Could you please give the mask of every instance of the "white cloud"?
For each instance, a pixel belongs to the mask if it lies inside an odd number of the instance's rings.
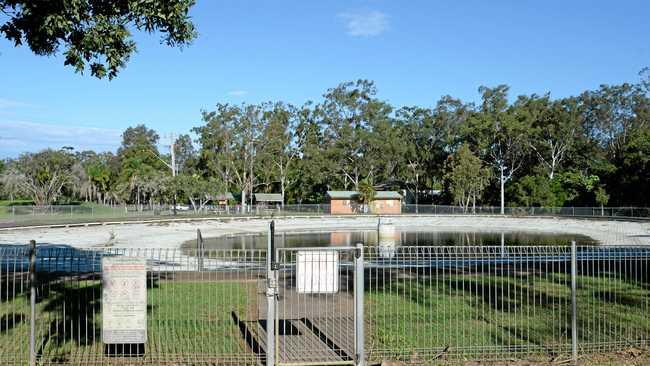
[[[368,12],[360,12],[352,13],[348,12],[339,14],[339,17],[345,21],[345,26],[348,34],[357,37],[371,37],[381,35],[388,27],[388,17],[385,13],[378,11],[372,11]]]
[[[37,107],[31,104],[13,100],[2,98],[0,98],[0,109],[21,108],[32,108]]]
[[[233,90],[226,93],[230,96],[236,97],[240,97],[246,95],[247,93],[247,91],[243,90]]]
[[[77,126],[48,124],[20,121],[0,121],[0,157],[15,156],[28,151],[32,152],[47,148],[59,149],[64,146],[73,146],[77,151],[92,149],[98,151],[115,150],[121,142],[121,131],[116,129],[109,129]]]

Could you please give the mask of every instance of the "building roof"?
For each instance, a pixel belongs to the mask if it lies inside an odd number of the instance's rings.
[[[327,194],[330,198],[335,199],[352,199],[356,197],[359,193],[356,191],[327,191]]]
[[[402,199],[402,197],[400,193],[396,191],[376,191],[374,199]]]
[[[355,199],[359,195],[359,191],[327,191],[327,195],[332,199]],[[374,199],[403,199],[399,192],[395,191],[376,191]]]
[[[278,193],[255,193],[255,200],[259,202],[283,202],[282,194]]]
[[[224,192],[226,193],[222,193],[216,194],[213,198],[213,200],[221,201],[226,200],[234,200],[234,197],[231,192]]]

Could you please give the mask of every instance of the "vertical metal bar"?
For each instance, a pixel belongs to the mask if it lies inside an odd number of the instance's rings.
[[[266,290],[267,308],[266,333],[266,366],[275,366],[275,360],[276,350],[275,341],[275,307],[276,289],[277,285],[276,281],[274,268],[275,264],[274,231],[274,222],[273,220],[269,223],[267,243],[267,286]]]
[[[354,258],[354,295],[355,311],[354,315],[355,323],[355,364],[358,366],[363,366],[365,358],[364,343],[364,278],[364,267],[363,244],[357,242],[356,247],[356,252]]]
[[[36,261],[36,240],[30,240],[30,260],[29,264],[30,286],[30,319],[29,360],[30,366],[36,366],[35,338],[36,328],[36,267],[35,269]]]
[[[577,253],[576,242],[572,240],[571,245],[571,290],[572,312],[572,360],[574,364],[577,364],[578,356],[577,329],[577,301],[576,297],[577,279]]]
[[[204,266],[204,245],[202,235],[200,229],[197,229],[197,254],[196,252],[197,257],[198,271],[202,273]]]

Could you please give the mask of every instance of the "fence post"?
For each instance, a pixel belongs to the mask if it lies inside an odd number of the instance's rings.
[[[203,271],[204,265],[204,244],[202,236],[200,229],[197,229],[197,240],[196,238],[197,244],[197,258],[198,270],[199,272]]]
[[[270,220],[268,231],[266,260],[267,264],[267,287],[266,291],[267,305],[266,334],[266,366],[275,366],[276,345],[275,344],[275,317],[276,313],[275,304],[277,287],[276,270],[278,268],[275,256],[274,233],[274,221]]]
[[[364,341],[365,336],[364,323],[364,268],[363,243],[357,243],[356,246],[354,261],[354,296],[355,310],[354,314],[355,324],[355,365],[360,366],[364,365],[365,358]]]
[[[571,290],[572,322],[571,326],[572,334],[572,360],[574,365],[577,364],[578,357],[577,328],[577,299],[576,295],[577,281],[577,253],[576,242],[573,240],[571,243]]]
[[[36,346],[35,342],[36,324],[36,267],[36,240],[30,240],[29,265],[30,294],[30,327],[29,350],[29,366],[36,366]]]

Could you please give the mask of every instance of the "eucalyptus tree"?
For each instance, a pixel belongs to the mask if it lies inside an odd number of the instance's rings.
[[[334,88],[328,90],[324,97],[324,101],[316,107],[324,130],[324,149],[339,178],[335,184],[339,183],[343,186],[358,189],[360,180],[364,177],[374,176],[376,168],[368,156],[369,144],[368,136],[372,124],[387,117],[391,107],[375,98],[377,91],[373,82],[366,80],[359,80],[355,82],[343,83]]]
[[[434,121],[433,113],[430,109],[417,107],[402,107],[396,111],[395,123],[400,129],[401,133],[400,142],[404,147],[404,162],[407,169],[403,172],[402,179],[406,182],[409,189],[413,188],[416,204],[418,201],[419,184],[422,178],[426,179],[431,171],[430,166],[433,146],[431,129],[433,129]]]
[[[465,212],[467,212],[471,203],[475,212],[476,202],[480,200],[485,189],[488,185],[491,178],[491,170],[484,165],[480,158],[473,154],[468,144],[463,144],[455,154],[450,157],[447,167],[448,171],[445,177],[450,191],[458,205],[462,207]]]
[[[311,103],[306,103],[297,112],[298,121],[295,134],[296,147],[298,151],[298,158],[289,170],[288,175],[289,189],[287,194],[298,202],[317,203],[323,202],[325,193],[331,186],[330,177],[335,176],[338,172],[326,155],[323,148],[324,132],[318,121],[318,113],[312,108]]]
[[[239,189],[242,195],[241,201],[244,208],[251,199],[253,189],[256,183],[256,163],[258,163],[258,153],[263,146],[264,141],[262,137],[263,129],[263,107],[258,105],[250,105],[234,106],[226,104],[218,104],[215,112],[203,112],[203,120],[205,124],[192,130],[199,135],[198,139],[201,145],[200,154],[200,165],[220,176],[222,181]]]
[[[300,122],[299,110],[293,106],[282,103],[277,103],[270,106],[263,113],[263,129],[262,138],[263,142],[260,153],[260,166],[261,174],[267,173],[267,181],[273,182],[275,181],[279,182],[281,195],[283,200],[282,204],[284,207],[287,186],[290,182],[290,172],[299,156],[300,151],[299,149],[303,144],[302,139],[306,137],[298,132],[298,126]]]
[[[528,140],[529,134],[529,120],[525,118],[518,118],[515,108],[510,107],[507,98],[509,87],[505,85],[500,85],[494,88],[480,87],[479,91],[482,96],[482,103],[479,109],[470,115],[465,126],[464,137],[477,148],[481,157],[490,163],[497,172],[499,178],[501,213],[505,214],[505,184],[510,181],[522,166],[528,154],[529,146]]]
[[[235,127],[239,122],[241,111],[240,107],[227,104],[217,104],[215,110],[210,112],[202,111],[202,119],[203,125],[192,129],[193,132],[197,134],[200,147],[198,153],[197,168],[202,171],[205,176],[210,176],[217,177],[228,185],[234,185],[235,181],[234,172],[236,168],[235,161],[238,157],[236,144]]]
[[[127,184],[122,186],[128,188],[130,195],[135,195],[135,202],[141,210],[145,197],[147,180],[156,174],[156,173],[165,169],[165,167],[157,149],[158,135],[154,130],[150,129],[143,125],[137,125],[139,126],[127,128],[122,135],[122,143],[117,153],[120,163],[119,181]]]
[[[17,162],[11,161],[5,165],[4,169],[0,175],[0,193],[5,197],[12,201],[26,194],[23,183],[23,176],[18,169]]]
[[[583,92],[578,99],[583,104],[585,133],[603,147],[607,149],[611,158],[615,160],[619,157],[629,137],[636,130],[650,125],[650,105],[647,93],[642,84],[603,85],[597,90]]]
[[[536,95],[519,97],[514,106],[518,119],[526,125],[530,125],[527,142],[536,159],[545,171],[549,179],[554,179],[556,173],[566,159],[568,152],[576,142],[578,131],[581,125],[582,112],[579,104],[575,98],[568,98],[552,101],[548,94],[540,97]]]
[[[402,126],[393,122],[395,121],[390,117],[391,107],[384,103],[378,103],[375,116],[370,119],[369,130],[367,136],[367,143],[366,160],[369,165],[368,173],[368,177],[373,180],[376,184],[386,186],[401,186],[405,176],[409,175],[406,158],[408,148],[408,144],[404,144]]]
[[[197,152],[193,145],[191,137],[187,134],[183,134],[178,136],[174,143],[175,155],[175,168],[178,174],[189,174],[193,173],[194,168],[197,162]]]

